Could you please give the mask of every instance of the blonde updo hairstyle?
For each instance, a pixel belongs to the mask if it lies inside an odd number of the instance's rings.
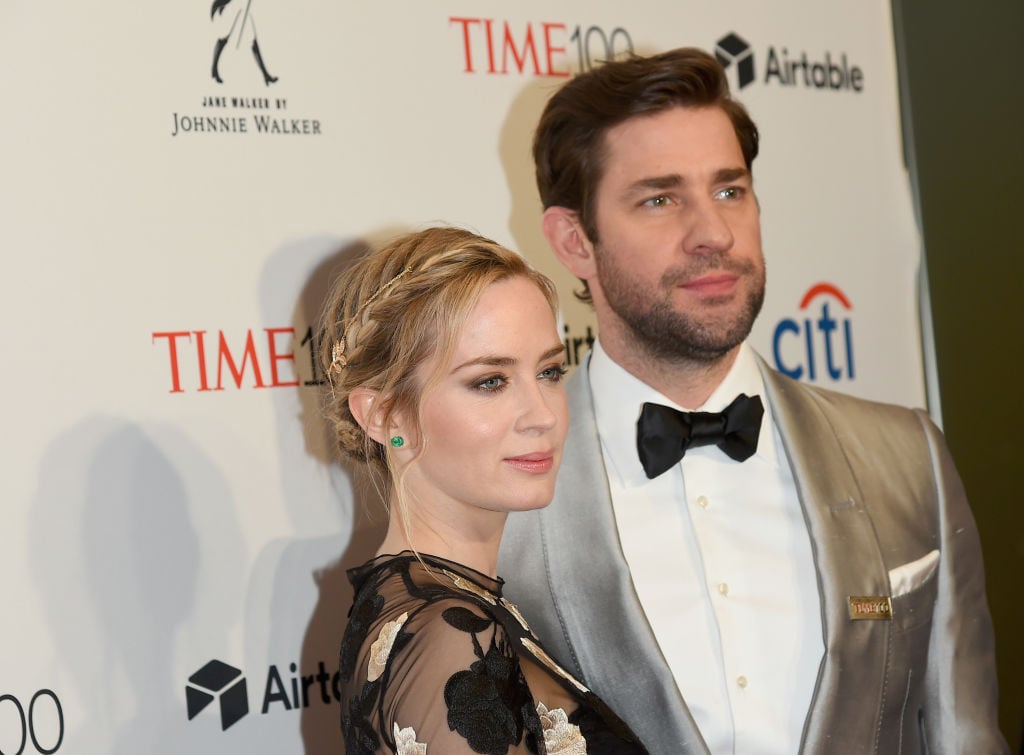
[[[375,479],[397,485],[398,500],[402,500],[401,481],[395,478],[390,445],[377,442],[363,430],[349,408],[349,395],[358,387],[378,392],[376,408],[386,428],[397,411],[413,421],[413,431],[419,440],[417,459],[430,439],[421,434],[420,400],[425,388],[441,377],[438,373],[423,380],[418,374],[419,366],[437,355],[439,371],[449,362],[464,323],[486,287],[495,282],[520,276],[535,283],[555,313],[558,304],[553,283],[517,254],[492,241],[465,230],[449,227],[435,227],[402,236],[359,260],[334,282],[328,297],[321,325],[320,360],[328,382],[324,410],[342,454],[368,462]]]

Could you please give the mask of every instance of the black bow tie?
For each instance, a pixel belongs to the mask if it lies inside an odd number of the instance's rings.
[[[637,446],[641,463],[648,478],[653,479],[669,469],[681,460],[688,448],[717,444],[727,456],[737,461],[744,461],[755,453],[764,409],[760,396],[749,397],[741,394],[720,413],[706,412],[683,412],[658,404],[644,403],[637,425]]]

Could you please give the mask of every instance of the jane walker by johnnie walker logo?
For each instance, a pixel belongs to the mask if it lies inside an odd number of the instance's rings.
[[[236,43],[232,46],[237,50],[245,39],[251,38],[251,52],[267,86],[278,81],[277,77],[271,75],[264,62],[258,41],[253,13],[253,0],[247,0],[243,8],[237,8],[226,34],[217,38],[214,47],[213,55],[212,78],[219,84],[224,82],[219,73],[220,59],[229,42],[234,38]],[[211,21],[219,14],[223,17],[225,8],[234,0],[214,0],[211,9]]]
[[[256,15],[258,0],[212,0],[208,22],[214,29],[212,49],[206,47],[201,54],[212,90],[197,97],[198,107],[183,108],[172,112],[171,137],[214,134],[233,135],[285,135],[301,137],[318,136],[324,132],[322,119],[304,113],[299,116],[290,111],[290,103],[280,90],[282,84],[276,67],[287,50],[271,42],[275,63],[269,59],[267,51],[262,45],[265,36],[257,36]],[[273,21],[261,16],[261,30],[274,32]],[[267,96],[270,85],[274,85],[274,97]]]

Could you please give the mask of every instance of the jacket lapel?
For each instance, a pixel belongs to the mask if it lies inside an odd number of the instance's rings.
[[[818,576],[825,650],[811,706],[806,720],[801,752],[830,752],[856,742],[874,742],[884,685],[878,682],[885,677],[891,621],[849,619],[849,596],[889,596],[889,581],[873,522],[865,507],[862,492],[832,420],[836,416],[826,396],[774,372],[759,358],[769,404],[795,478],[809,533]]]
[[[652,753],[708,752],[667,666],[636,595],[618,537],[596,424],[586,367],[575,374],[567,388],[571,421],[554,503],[543,511],[542,539],[551,587],[575,661],[586,671],[586,681],[635,731]],[[571,541],[554,540],[549,533],[571,533]]]

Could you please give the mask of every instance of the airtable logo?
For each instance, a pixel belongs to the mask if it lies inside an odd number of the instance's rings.
[[[294,711],[308,708],[312,704],[333,705],[341,700],[340,671],[328,671],[327,664],[322,660],[317,662],[315,671],[303,675],[295,662],[288,664],[287,671],[283,672],[274,664],[268,665],[259,714],[265,715],[273,711]],[[214,658],[189,677],[186,687],[186,705],[188,720],[194,719],[215,700],[219,700],[221,728],[224,732],[250,713],[247,681],[241,670]]]
[[[188,717],[190,721],[216,699],[220,699],[220,713],[222,729],[226,730],[247,714],[249,710],[246,680],[241,671],[214,658],[189,678],[189,683],[186,687],[186,698]]]
[[[718,41],[715,47],[715,55],[720,64],[727,69],[735,62],[738,78],[738,88],[742,89],[754,81],[756,77],[753,53],[749,44],[735,33],[730,33]]]
[[[847,316],[835,319],[829,305],[836,301],[845,310],[850,311],[853,307],[847,296],[837,287],[829,283],[818,283],[807,290],[798,307],[808,315],[801,319],[785,318],[776,325],[773,337],[773,355],[776,368],[790,377],[799,380],[815,381],[819,377],[833,381],[855,378],[852,320]],[[820,309],[812,311],[811,304],[820,302]],[[814,313],[820,313],[816,320]]]
[[[805,51],[792,55],[787,47],[769,44],[763,54],[759,51],[756,56],[763,61],[763,75],[761,79],[762,84],[823,90],[861,92],[864,87],[864,74],[859,66],[850,64],[846,53],[835,54],[827,50],[819,55],[811,56]],[[758,80],[755,65],[755,50],[748,41],[733,31],[718,40],[715,45],[715,56],[724,68],[736,70],[736,89],[742,89]]]

